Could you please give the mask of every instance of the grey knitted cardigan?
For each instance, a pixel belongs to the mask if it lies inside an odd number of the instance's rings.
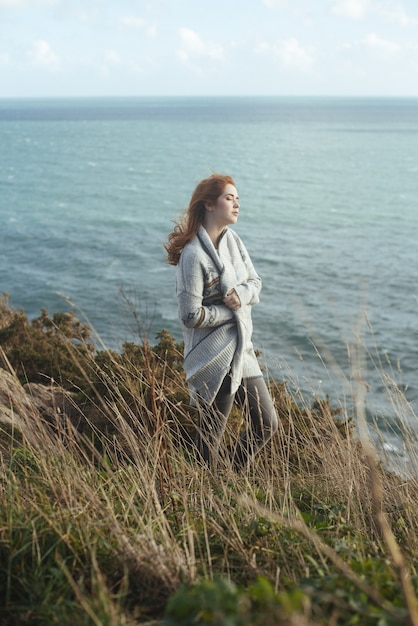
[[[228,228],[224,230],[218,244],[218,249],[215,248],[205,228],[201,226],[196,237],[183,248],[177,268],[176,289],[179,306],[179,316],[183,324],[184,344],[184,367],[193,405],[199,398],[211,404],[214,400],[223,380],[228,373],[231,377],[231,394],[236,391],[243,377],[253,377],[262,375],[252,344],[252,324],[251,313],[252,305],[258,303],[261,286],[261,279],[257,274],[246,249],[238,235]],[[231,288],[235,289],[242,306],[234,312],[223,303],[223,298]]]

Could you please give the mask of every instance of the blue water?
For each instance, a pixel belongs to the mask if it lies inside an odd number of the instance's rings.
[[[255,345],[262,350],[264,364],[274,377],[287,380],[292,392],[309,400],[315,393],[351,408],[354,388],[365,389],[369,414],[376,416],[388,447],[402,452],[403,442],[399,424],[403,419],[416,434],[418,306],[417,300],[418,234],[418,99],[244,98],[145,98],[125,99],[0,100],[0,290],[9,292],[13,306],[35,318],[43,307],[50,312],[72,308],[89,323],[105,346],[116,348],[137,335],[132,306],[140,316],[142,333],[148,333],[151,341],[163,327],[180,339],[174,288],[174,269],[166,264],[162,244],[181,210],[186,206],[196,181],[216,170],[234,175],[241,199],[241,215],[236,229],[245,241],[263,282],[262,301],[254,310]],[[364,364],[355,357],[359,348]]]

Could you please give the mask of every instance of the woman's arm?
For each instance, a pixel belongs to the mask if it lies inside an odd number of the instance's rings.
[[[221,295],[219,302],[208,305],[203,305],[203,296],[205,288],[205,279],[203,267],[196,256],[188,255],[184,250],[178,266],[177,275],[177,293],[180,318],[185,327],[191,328],[215,327],[234,319],[233,311],[224,304],[221,300]]]
[[[239,298],[242,305],[253,305],[258,303],[262,286],[262,282],[255,269],[247,250],[241,239],[235,234],[235,236],[239,251],[247,271],[247,279],[235,287],[235,290]]]

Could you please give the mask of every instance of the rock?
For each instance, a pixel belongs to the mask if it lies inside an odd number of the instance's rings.
[[[0,367],[0,422],[21,429],[23,428],[28,417],[32,416],[34,420],[40,417],[39,412],[24,389],[17,377]]]
[[[56,385],[47,386],[34,383],[28,383],[23,386],[15,375],[0,367],[0,423],[26,430],[41,420],[57,426],[64,422],[66,417],[73,418],[79,415],[75,401],[75,395]]]
[[[69,417],[73,417],[79,413],[75,401],[75,394],[67,391],[59,386],[54,385],[47,386],[36,383],[26,383],[23,388],[42,417],[53,424],[62,422],[63,418]]]

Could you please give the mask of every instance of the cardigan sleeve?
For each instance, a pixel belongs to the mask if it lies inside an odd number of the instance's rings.
[[[207,306],[203,305],[204,283],[204,275],[203,268],[197,256],[192,254],[187,254],[185,249],[180,258],[177,270],[177,286],[176,286],[179,309],[179,316],[183,324],[187,328],[203,328],[216,327],[230,321],[235,322],[235,318],[234,314],[226,305],[221,302],[212,304]]]
[[[262,280],[258,275],[254,267],[250,257],[241,239],[234,233],[238,248],[247,271],[247,278],[237,286],[235,288],[242,305],[253,305],[258,303],[262,285]]]

